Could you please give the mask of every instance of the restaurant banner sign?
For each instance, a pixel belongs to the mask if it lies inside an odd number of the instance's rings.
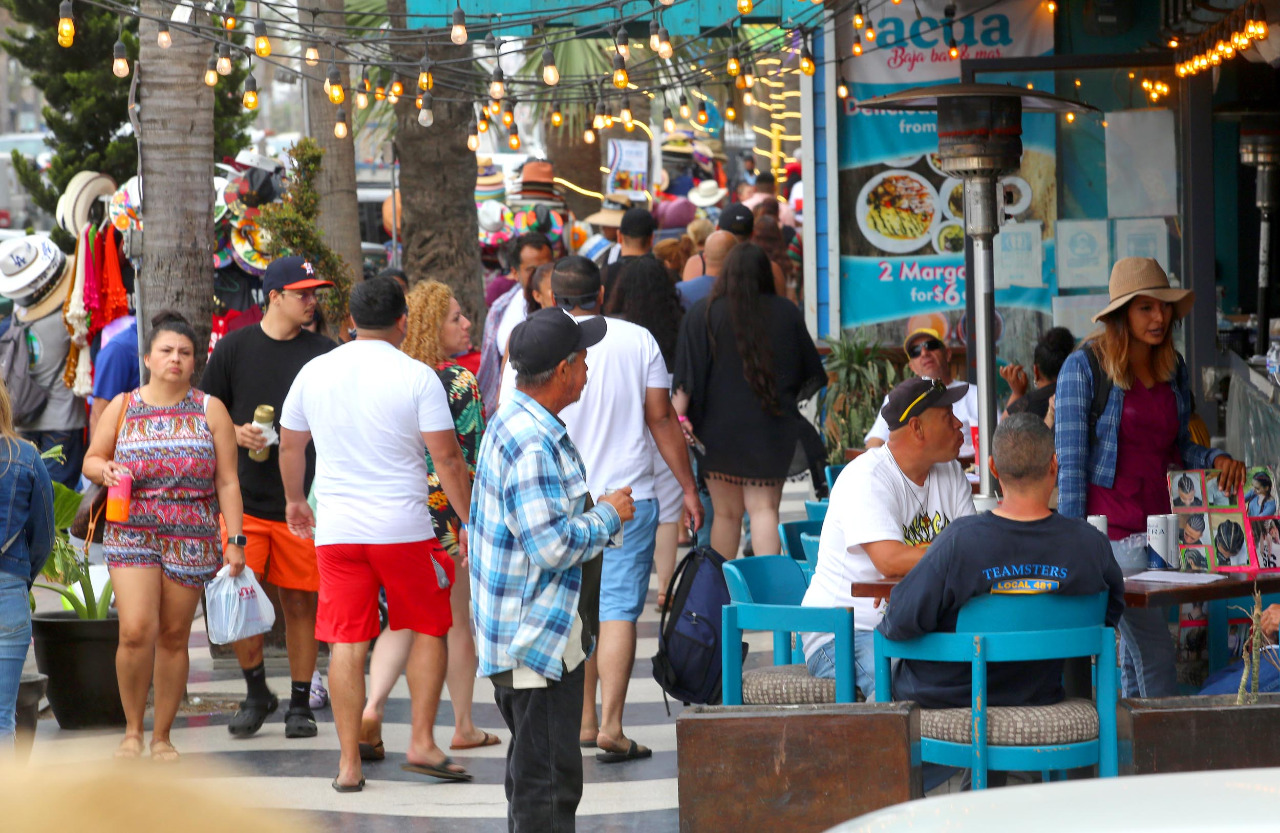
[[[844,328],[964,310],[965,277],[962,181],[945,173],[939,164],[936,116],[933,112],[895,112],[858,109],[856,102],[919,86],[959,81],[959,60],[951,58],[949,47],[953,37],[961,59],[1024,57],[1049,54],[1053,47],[1053,15],[1040,0],[1005,0],[970,11],[961,3],[955,20],[945,19],[941,0],[919,0],[919,17],[914,4],[877,4],[859,30],[847,14],[837,25],[837,47],[842,55],[852,55],[856,35],[863,52],[842,62],[851,89],[839,122],[840,258],[841,315]],[[1019,224],[995,239],[998,305],[1048,312],[1051,302],[1055,255],[1052,236],[1056,224],[1055,127],[1053,115],[1023,115],[1023,167],[1002,180],[1006,217]],[[1033,84],[1036,89],[1052,90],[1052,77],[1045,73],[979,80]],[[1028,259],[1039,257],[1042,267],[1028,269]],[[1028,240],[1028,229],[1039,230],[1039,241]],[[867,27],[875,28],[875,39],[868,38]]]

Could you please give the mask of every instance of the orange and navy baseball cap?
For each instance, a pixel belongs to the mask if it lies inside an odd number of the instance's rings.
[[[303,256],[288,256],[273,260],[268,266],[261,282],[264,295],[272,291],[315,289],[333,287],[332,282],[318,278],[311,262]]]

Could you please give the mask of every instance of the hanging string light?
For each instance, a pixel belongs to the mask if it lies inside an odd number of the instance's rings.
[[[659,57],[665,60],[671,59],[674,53],[668,30],[665,27],[660,29],[658,53]]]
[[[877,36],[877,32],[869,21],[868,22],[865,28],[865,34],[867,41],[871,42],[875,40]]]
[[[670,7],[676,0],[659,0],[660,4],[664,6]]]
[[[327,76],[328,86],[328,94],[330,102],[335,105],[342,104],[345,100],[345,92],[343,87],[341,74],[335,62],[331,62],[329,68]]]
[[[502,107],[501,101],[496,100],[492,100],[489,104],[489,113],[495,118],[499,117]]]
[[[345,139],[348,135],[348,127],[346,123],[346,113],[344,108],[339,107],[336,114],[336,119],[334,127],[334,136],[339,139]]]
[[[855,56],[859,56],[863,54],[863,49],[860,37],[855,34],[852,49],[852,54]]]
[[[254,45],[255,53],[261,58],[268,58],[272,53],[272,47],[271,42],[268,36],[266,25],[263,20],[255,20],[254,25],[255,40]]]
[[[630,58],[629,36],[623,26],[619,25],[617,29],[615,40],[615,47],[617,52],[624,60]]]
[[[172,44],[172,40],[167,21],[161,21],[157,35],[157,44],[159,48],[164,49],[170,48]]]
[[[487,34],[484,40],[485,47],[492,53],[496,53],[498,47],[498,43],[494,32],[491,29]]]
[[[802,73],[808,76],[813,76],[816,71],[816,64],[812,55],[807,45],[802,48],[799,65]]]
[[[245,109],[250,110],[255,110],[258,106],[259,100],[257,83],[255,76],[251,73],[245,78],[242,99],[242,103]]]
[[[596,102],[595,114],[591,126],[596,130],[601,130],[605,129],[606,123],[606,106],[604,101],[601,99]]]
[[[691,112],[686,96],[682,93],[680,97],[678,113],[679,112],[681,119],[686,121],[690,118]]]
[[[513,151],[519,151],[521,146],[521,141],[517,125],[514,124],[509,127],[508,142],[508,148]]]
[[[634,120],[632,110],[631,110],[628,96],[624,95],[622,99],[620,115],[621,119],[624,123],[624,127],[632,124]]]
[[[130,70],[126,47],[122,40],[118,38],[113,47],[113,56],[112,71],[115,76],[122,79],[128,77]]]
[[[434,86],[434,76],[432,71],[433,61],[425,54],[420,63],[420,70],[417,83],[420,90],[427,91],[433,90]]]
[[[318,46],[314,43],[309,43],[305,50],[304,57],[305,63],[309,66],[317,66],[320,58]]]
[[[750,90],[746,90],[743,95],[743,100],[744,106],[753,106],[755,102],[754,96]]]
[[[861,3],[857,3],[854,8],[853,23],[855,29],[862,29],[865,23],[865,18],[863,12],[863,8]]]
[[[357,107],[362,110],[367,108],[369,103],[368,98],[368,93],[370,89],[370,84],[367,67],[362,67],[361,78],[357,85],[356,100]]]
[[[596,134],[594,129],[590,126],[585,128],[583,135],[583,141],[587,144],[594,144],[596,140]]]
[[[550,46],[546,46],[542,53],[542,61],[543,65],[542,74],[543,82],[548,86],[555,86],[559,83],[560,77],[559,71],[555,64],[554,53]]]
[[[424,127],[430,127],[434,124],[433,97],[430,92],[424,92],[417,97],[416,104],[419,109],[417,117],[418,124]]]
[[[218,74],[225,77],[229,75],[233,68],[231,56],[230,44],[224,43],[219,46],[216,67]]]
[[[843,100],[847,99],[849,92],[848,84],[842,72],[841,74],[836,87],[836,92],[838,99]]]
[[[452,24],[450,34],[450,40],[456,45],[464,45],[468,39],[465,14],[459,4],[452,13]]]
[[[398,101],[403,92],[403,86],[397,78],[386,88],[385,97],[390,104],[394,106]]]
[[[374,87],[374,97],[375,101],[382,101],[386,99],[386,92],[383,86],[379,85]]]
[[[737,116],[737,112],[731,101],[728,101],[724,110],[724,116],[727,121],[731,122],[736,121]]]
[[[63,0],[59,6],[59,19],[57,27],[57,41],[60,46],[66,48],[72,46],[75,34],[74,11],[72,0]]]
[[[558,101],[553,101],[551,111],[551,123],[553,127],[560,127],[563,122],[563,115]]]
[[[754,9],[754,5],[753,0],[737,0],[737,10],[740,15],[750,15]]]
[[[749,58],[745,66],[745,70],[743,74],[744,86],[747,89],[753,88],[756,81],[756,75],[753,62]]]
[[[500,101],[506,94],[505,90],[504,75],[500,65],[493,69],[489,86],[489,94],[490,98],[496,101]]]
[[[734,77],[738,77],[741,72],[741,63],[738,56],[738,51],[736,45],[730,45],[728,52],[728,57],[726,66],[726,70],[729,76]]]
[[[212,56],[208,59],[206,70],[203,77],[204,83],[211,88],[217,85],[219,77],[216,67],[216,58]]]
[[[949,43],[949,55],[952,60],[959,59],[959,51],[957,42],[953,36]]]
[[[612,82],[615,87],[619,89],[626,89],[629,84],[629,77],[626,69],[624,57],[620,54],[613,55],[613,65]]]
[[[502,103],[501,119],[503,126],[510,128],[514,123],[514,111],[513,107],[514,103],[514,99],[508,99]]]
[[[479,148],[479,138],[477,130],[477,122],[473,115],[468,127],[468,134],[466,142],[466,146],[470,152],[476,152]]]
[[[234,0],[227,0],[223,9],[223,26],[228,31],[232,31],[237,28],[238,22],[235,13]]]
[[[657,53],[660,47],[661,40],[660,35],[660,25],[657,16],[649,21],[649,47],[651,51]]]
[[[695,120],[699,125],[705,125],[709,122],[709,117],[706,106],[706,100],[705,95],[701,95],[701,91],[699,90],[699,97],[700,99]]]
[[[479,133],[486,133],[490,127],[488,117],[484,107],[482,105],[480,118],[477,124],[477,126]]]
[[[675,130],[675,123],[672,112],[669,107],[665,107],[663,113],[663,130],[667,133],[673,133]]]

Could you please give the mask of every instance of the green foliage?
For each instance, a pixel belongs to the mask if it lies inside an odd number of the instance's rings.
[[[262,207],[258,224],[268,237],[265,254],[271,259],[295,254],[307,257],[315,268],[319,277],[333,282],[336,286],[320,295],[326,319],[332,328],[339,328],[345,320],[351,283],[350,269],[343,259],[326,244],[316,222],[319,211],[319,195],[315,187],[315,179],[320,171],[324,152],[313,139],[304,138],[288,151],[295,164],[286,184],[283,200]]]
[[[67,601],[80,619],[105,619],[109,611],[112,589],[110,580],[102,589],[101,594],[96,593],[89,573],[87,555],[70,544],[68,530],[84,497],[60,483],[53,482],[55,536],[53,549],[41,573],[42,577],[56,584],[40,583],[33,586],[58,593]],[[42,459],[63,460],[63,449],[59,444],[42,453]],[[67,588],[78,583],[84,600]]]
[[[831,350],[824,363],[829,375],[828,387],[819,397],[819,413],[825,421],[821,425],[830,464],[845,463],[844,451],[849,448],[861,448],[866,433],[873,425],[885,394],[898,381],[899,371],[890,359],[884,356],[874,341],[858,335],[844,337],[830,344]]]
[[[72,47],[62,48],[55,42],[59,3],[54,0],[0,0],[1,4],[21,26],[7,29],[2,45],[5,52],[30,71],[33,84],[42,91],[46,104],[42,116],[52,135],[53,160],[45,173],[15,151],[13,157],[15,175],[37,205],[51,216],[68,181],[81,170],[104,172],[120,183],[135,175],[138,167],[137,144],[131,132],[126,130],[129,91],[133,76],[116,79],[111,70],[113,48],[118,36],[124,40],[132,68],[138,57],[138,21],[83,2],[75,5],[76,33]],[[232,156],[249,143],[245,129],[254,117],[240,107],[240,89],[248,68],[238,64],[230,76],[221,79],[215,99],[215,159]],[[72,237],[55,227],[53,239],[68,252],[75,246]]]

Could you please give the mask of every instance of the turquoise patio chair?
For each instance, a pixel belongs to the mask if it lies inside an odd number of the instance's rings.
[[[819,520],[806,520],[779,523],[778,530],[783,555],[787,555],[799,562],[804,563],[805,558],[800,536],[803,534],[820,535],[823,521]]]
[[[820,538],[820,536],[806,533],[802,533],[800,537],[802,548],[804,552],[808,575],[811,581],[813,575],[816,571]]]
[[[875,630],[876,701],[890,701],[890,658],[971,663],[972,669],[972,708],[926,709],[921,710],[921,757],[922,761],[972,769],[972,789],[986,789],[988,770],[1057,771],[1097,764],[1101,777],[1116,777],[1118,768],[1116,724],[1117,679],[1114,629],[1104,625],[1107,593],[1088,596],[1038,595],[990,595],[974,598],[960,610],[955,633],[935,633],[896,643]],[[1093,656],[1096,703],[1070,699],[1050,707],[987,707],[987,663]]]
[[[829,506],[828,500],[805,500],[805,506],[807,519],[811,521],[817,521],[821,522],[825,519]]]
[[[844,469],[846,464],[839,465],[827,465],[825,472],[828,489],[833,489],[836,481],[839,475]]]
[[[807,584],[798,562],[787,556],[758,556],[726,562],[723,569],[731,600],[722,611],[722,704],[741,705],[746,701],[775,703],[854,702],[853,615],[850,609],[806,607],[800,606]],[[810,677],[796,638],[800,632],[830,632],[834,634],[837,676],[834,682]],[[743,672],[742,633],[748,630],[773,631],[773,666]]]

